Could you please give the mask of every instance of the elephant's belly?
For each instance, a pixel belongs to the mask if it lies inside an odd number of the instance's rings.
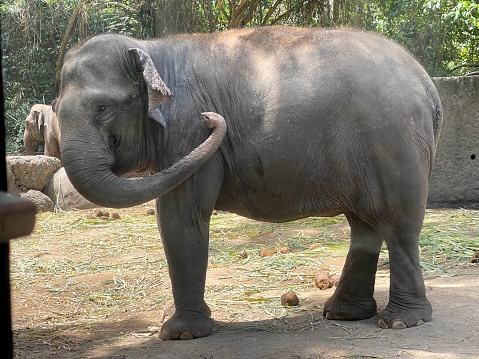
[[[259,187],[240,188],[234,186],[223,188],[217,201],[216,208],[238,214],[253,219],[270,222],[284,222],[312,216],[334,216],[345,212],[345,210],[343,206],[328,196],[319,192],[307,192],[292,188],[279,190],[273,186]]]

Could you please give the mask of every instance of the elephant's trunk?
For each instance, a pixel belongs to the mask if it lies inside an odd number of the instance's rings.
[[[120,177],[113,173],[111,169],[115,159],[109,151],[105,151],[105,155],[98,156],[98,149],[75,148],[74,141],[70,144],[65,138],[63,156],[65,168],[69,178],[76,189],[86,198],[94,203],[104,207],[123,208],[141,204],[159,197],[184,181],[203,166],[211,157],[222,143],[226,133],[226,122],[219,114],[207,112],[203,114],[206,125],[213,130],[209,137],[200,145],[187,155],[170,167],[154,175],[137,179],[128,179]]]
[[[35,140],[31,134],[29,134],[27,130],[24,133],[24,138],[23,138],[25,150],[26,150],[27,155],[35,155]]]

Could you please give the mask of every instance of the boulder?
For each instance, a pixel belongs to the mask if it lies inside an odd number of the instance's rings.
[[[32,202],[36,205],[38,212],[53,212],[55,208],[54,204],[48,196],[41,192],[36,190],[28,190],[27,192],[23,193],[21,193],[21,197]]]
[[[58,209],[62,210],[81,209],[88,209],[101,207],[84,198],[73,186],[67,176],[64,168],[62,167],[53,174],[47,186],[44,190],[44,192],[53,202]]]
[[[47,186],[53,173],[61,167],[61,163],[59,159],[49,156],[37,155],[39,156],[7,156],[7,167],[9,167],[15,179],[17,187],[18,188],[22,189],[22,192],[29,190],[35,190],[40,191]]]
[[[13,196],[21,197],[17,187],[16,183],[15,178],[10,168],[10,166],[7,166],[6,170],[7,174],[7,193]]]

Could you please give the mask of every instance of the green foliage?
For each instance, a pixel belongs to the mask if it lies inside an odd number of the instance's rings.
[[[5,120],[7,153],[20,153],[24,152],[23,143],[23,137],[24,121],[29,112],[31,106],[35,103],[51,103],[54,97],[53,91],[55,71],[54,67],[59,45],[58,37],[61,33],[56,32],[53,26],[49,26],[54,18],[55,9],[48,3],[40,1],[17,0],[9,2],[2,6],[1,30],[2,38],[2,64],[4,75],[5,107],[6,113]]]
[[[138,0],[118,1],[114,0],[6,0],[0,5],[2,54],[6,108],[7,153],[18,153],[23,151],[21,136],[24,120],[33,103],[50,103],[57,95],[55,81],[57,60],[63,49],[61,44],[68,25],[72,20],[73,30],[67,37],[66,48],[96,34],[106,32],[122,33],[140,38],[155,38],[177,33],[209,32],[244,26],[288,25],[322,27],[350,26],[377,32],[393,39],[408,48],[432,76],[462,75],[479,70],[479,5],[476,0],[376,0],[367,2],[362,0]],[[72,16],[79,9],[77,17]]]
[[[373,6],[375,17],[371,28],[397,41],[410,50],[433,76],[441,76],[462,75],[479,68],[478,54],[479,50],[479,6],[475,1],[413,0],[406,0],[396,1],[388,0],[375,2]]]
[[[458,1],[456,5],[448,12],[443,15],[443,20],[446,27],[453,36],[447,38],[447,46],[445,53],[444,63],[448,70],[448,73],[456,73],[461,74],[467,71],[479,70],[479,4],[472,1]]]

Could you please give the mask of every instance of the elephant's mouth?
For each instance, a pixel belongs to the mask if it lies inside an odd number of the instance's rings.
[[[139,167],[131,169],[126,169],[125,167],[115,163],[111,169],[112,173],[119,177],[128,178],[146,177],[156,173],[160,172],[159,166],[153,165],[146,165]]]

